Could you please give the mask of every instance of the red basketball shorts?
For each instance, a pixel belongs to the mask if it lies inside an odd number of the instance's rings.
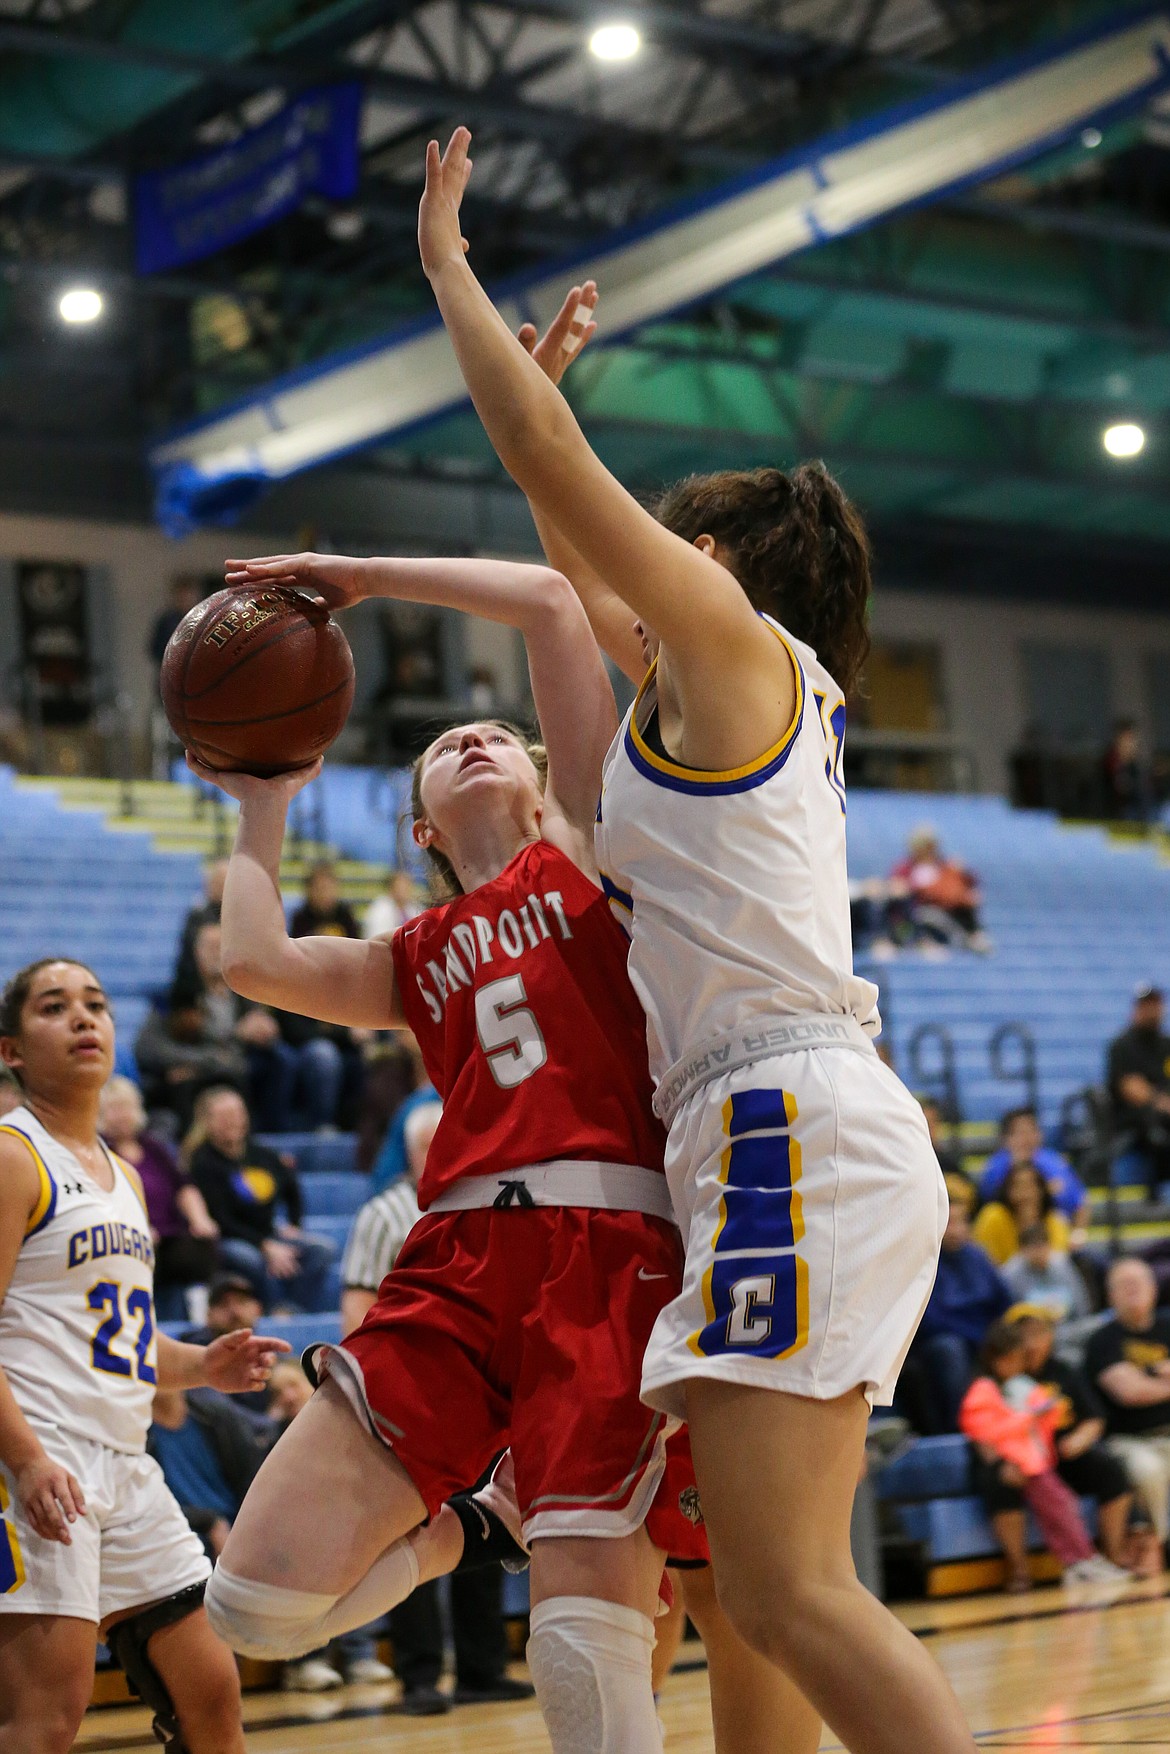
[[[565,1207],[475,1209],[425,1216],[416,1224],[361,1327],[338,1348],[322,1349],[319,1366],[360,1402],[374,1432],[396,1453],[433,1516],[448,1497],[473,1483],[500,1449],[511,1444],[525,1539],[551,1534],[620,1537],[646,1522],[665,1472],[667,1421],[639,1401],[642,1356],[657,1315],[681,1285],[681,1246],[673,1224],[636,1211]],[[687,1484],[671,1486],[676,1503],[656,1506],[654,1539],[670,1551],[694,1546],[696,1527],[677,1500]]]

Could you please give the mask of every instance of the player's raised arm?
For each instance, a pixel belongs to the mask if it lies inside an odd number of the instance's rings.
[[[48,1457],[35,1431],[16,1402],[0,1360],[0,1459],[14,1479],[16,1492],[32,1527],[44,1539],[71,1546],[70,1525],[85,1513],[84,1495],[78,1481],[68,1470]],[[0,1306],[7,1293],[16,1261],[39,1196],[39,1181],[31,1154],[20,1141],[0,1136]]]
[[[583,606],[565,576],[545,566],[486,559],[355,558],[307,553],[228,563],[229,584],[289,585],[317,592],[333,607],[345,607],[372,595],[459,609],[518,629],[524,637],[536,710],[550,761],[546,808],[559,809],[576,831],[592,836],[602,763],[618,724],[614,694]]]
[[[390,945],[384,942],[322,937],[289,938],[278,879],[288,807],[292,797],[319,772],[320,765],[270,779],[208,769],[188,755],[188,763],[199,778],[215,784],[240,802],[239,819],[223,897],[221,923],[224,978],[240,996],[340,1025],[371,1029],[403,1026]]]
[[[685,758],[691,765],[719,770],[741,764],[777,740],[792,719],[797,680],[788,656],[752,608],[735,577],[714,558],[714,541],[691,545],[664,528],[628,493],[595,456],[563,397],[496,312],[467,262],[459,225],[459,205],[470,171],[468,130],[458,128],[441,159],[436,142],[430,142],[419,224],[420,253],[474,404],[497,453],[536,510],[661,641],[669,675],[683,709]]]

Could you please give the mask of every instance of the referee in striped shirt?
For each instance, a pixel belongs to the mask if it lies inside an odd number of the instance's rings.
[[[357,1328],[375,1301],[380,1284],[393,1265],[407,1236],[421,1215],[415,1193],[442,1110],[438,1099],[414,1107],[406,1119],[404,1139],[408,1173],[366,1202],[355,1215],[341,1263],[341,1316],[343,1336]]]

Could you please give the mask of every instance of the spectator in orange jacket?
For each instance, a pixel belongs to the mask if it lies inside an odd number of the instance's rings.
[[[1057,1474],[1055,1436],[1065,1412],[1063,1398],[1025,1374],[1025,1348],[1017,1328],[1001,1320],[989,1329],[982,1348],[983,1372],[969,1388],[960,1408],[959,1426],[974,1446],[976,1480],[1009,1566],[1007,1589],[1014,1594],[1032,1587],[1027,1560],[1025,1520],[1019,1498],[1032,1510],[1048,1545],[1062,1565],[1065,1581],[1095,1582],[1127,1580],[1129,1573],[1097,1553],[1087,1531],[1076,1495]]]
[[[923,824],[910,837],[907,857],[895,866],[890,879],[906,888],[910,900],[911,920],[921,935],[939,942],[984,952],[991,949],[991,941],[982,929],[978,911],[983,899],[977,877],[955,860],[944,857],[934,828]]]

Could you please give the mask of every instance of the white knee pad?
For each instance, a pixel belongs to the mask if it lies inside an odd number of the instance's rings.
[[[651,1620],[635,1610],[595,1598],[565,1596],[548,1599],[532,1609],[527,1656],[534,1685],[555,1754],[661,1754],[661,1742],[651,1684],[651,1659],[656,1635]]]
[[[335,1637],[369,1623],[405,1599],[418,1584],[419,1570],[417,1557],[408,1541],[400,1539],[382,1554],[360,1582],[342,1596],[292,1590],[239,1577],[217,1564],[204,1597],[209,1620],[219,1636],[237,1653],[264,1660],[288,1660],[320,1648]]]
[[[322,1645],[319,1629],[337,1601],[337,1596],[291,1590],[236,1576],[218,1564],[206,1589],[205,1606],[212,1628],[235,1652],[258,1659],[275,1660],[295,1658]]]

